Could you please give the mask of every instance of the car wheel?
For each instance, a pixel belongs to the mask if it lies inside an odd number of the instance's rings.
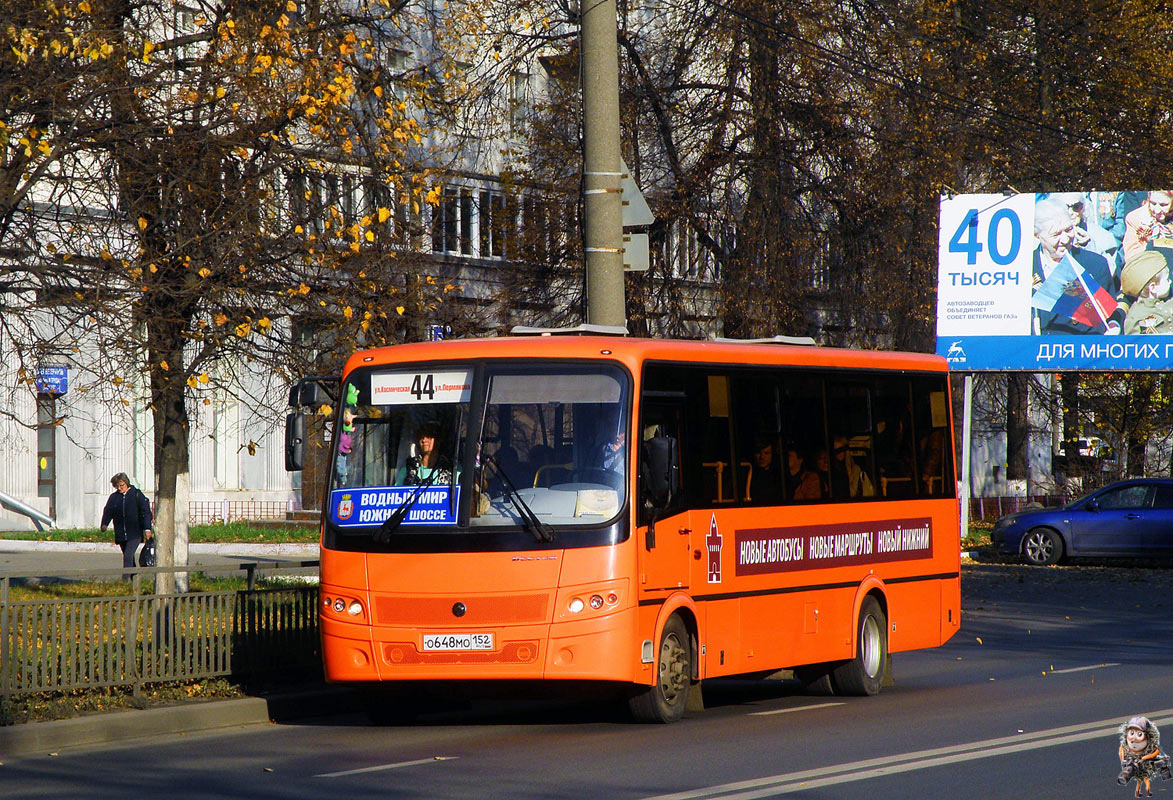
[[[1028,562],[1039,566],[1055,564],[1061,559],[1064,553],[1064,547],[1062,539],[1053,531],[1045,528],[1038,528],[1030,530],[1023,541],[1023,552]]]

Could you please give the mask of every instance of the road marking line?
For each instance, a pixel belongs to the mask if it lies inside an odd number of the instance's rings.
[[[646,798],[650,800],[753,800],[842,783],[846,783],[899,773],[1071,743],[1101,737],[1114,737],[1122,719],[1114,718],[1041,731],[854,762],[707,787],[695,790]],[[1147,715],[1156,725],[1173,721],[1173,707]]]
[[[830,702],[826,703],[774,710],[767,711],[751,712],[751,715],[760,715],[760,716],[781,714],[786,713],[823,708],[844,705],[844,702]]]
[[[313,776],[319,778],[333,778],[413,766],[429,763],[433,763],[441,761],[452,760],[459,757],[435,757],[397,763],[380,765],[330,773],[320,774]]]
[[[1101,664],[1070,668],[1059,670],[1053,670],[1048,674],[1062,674],[1078,672],[1110,667],[1120,666],[1120,663],[1105,663]]]

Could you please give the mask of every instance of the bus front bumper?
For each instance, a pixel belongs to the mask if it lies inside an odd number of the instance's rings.
[[[372,626],[345,622],[325,615],[320,617],[323,659],[326,679],[332,682],[369,682],[373,681],[519,679],[635,681],[639,658],[635,609],[628,609],[590,619],[548,624],[452,629],[421,630],[417,628]],[[491,644],[481,637],[473,641],[472,634],[490,634]],[[467,643],[482,649],[463,649]]]

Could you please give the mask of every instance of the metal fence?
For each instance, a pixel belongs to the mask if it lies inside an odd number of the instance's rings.
[[[189,523],[194,524],[226,523],[236,520],[284,520],[292,518],[302,509],[296,500],[284,501],[230,500],[204,501],[190,501],[188,505]]]
[[[11,598],[13,584],[41,576],[30,573],[0,573],[0,696],[98,687],[123,686],[137,690],[142,684],[230,676],[243,680],[320,675],[316,582],[257,588],[256,577],[262,572],[316,572],[317,561],[221,566],[137,568],[132,596]],[[137,592],[143,574],[167,572],[226,572],[230,570],[243,578],[247,588],[204,591],[167,595]],[[121,575],[123,571],[89,570],[57,574],[54,579],[91,579],[107,572]]]
[[[1000,497],[974,497],[970,499],[969,512],[971,521],[994,522],[1003,515],[1022,510],[1029,506],[1055,507],[1066,502],[1071,499],[1056,495],[1037,495],[1018,497],[1012,496]]]

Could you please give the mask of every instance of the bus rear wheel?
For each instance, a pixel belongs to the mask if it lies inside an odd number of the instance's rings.
[[[834,669],[831,674],[831,681],[836,694],[862,696],[879,694],[888,653],[886,616],[874,597],[868,596],[862,603],[858,622],[856,652],[854,657]]]
[[[656,662],[657,680],[652,686],[642,687],[628,702],[630,711],[635,721],[661,724],[677,721],[684,715],[692,678],[692,661],[690,639],[687,628],[679,615],[673,615],[667,622],[662,633]]]

